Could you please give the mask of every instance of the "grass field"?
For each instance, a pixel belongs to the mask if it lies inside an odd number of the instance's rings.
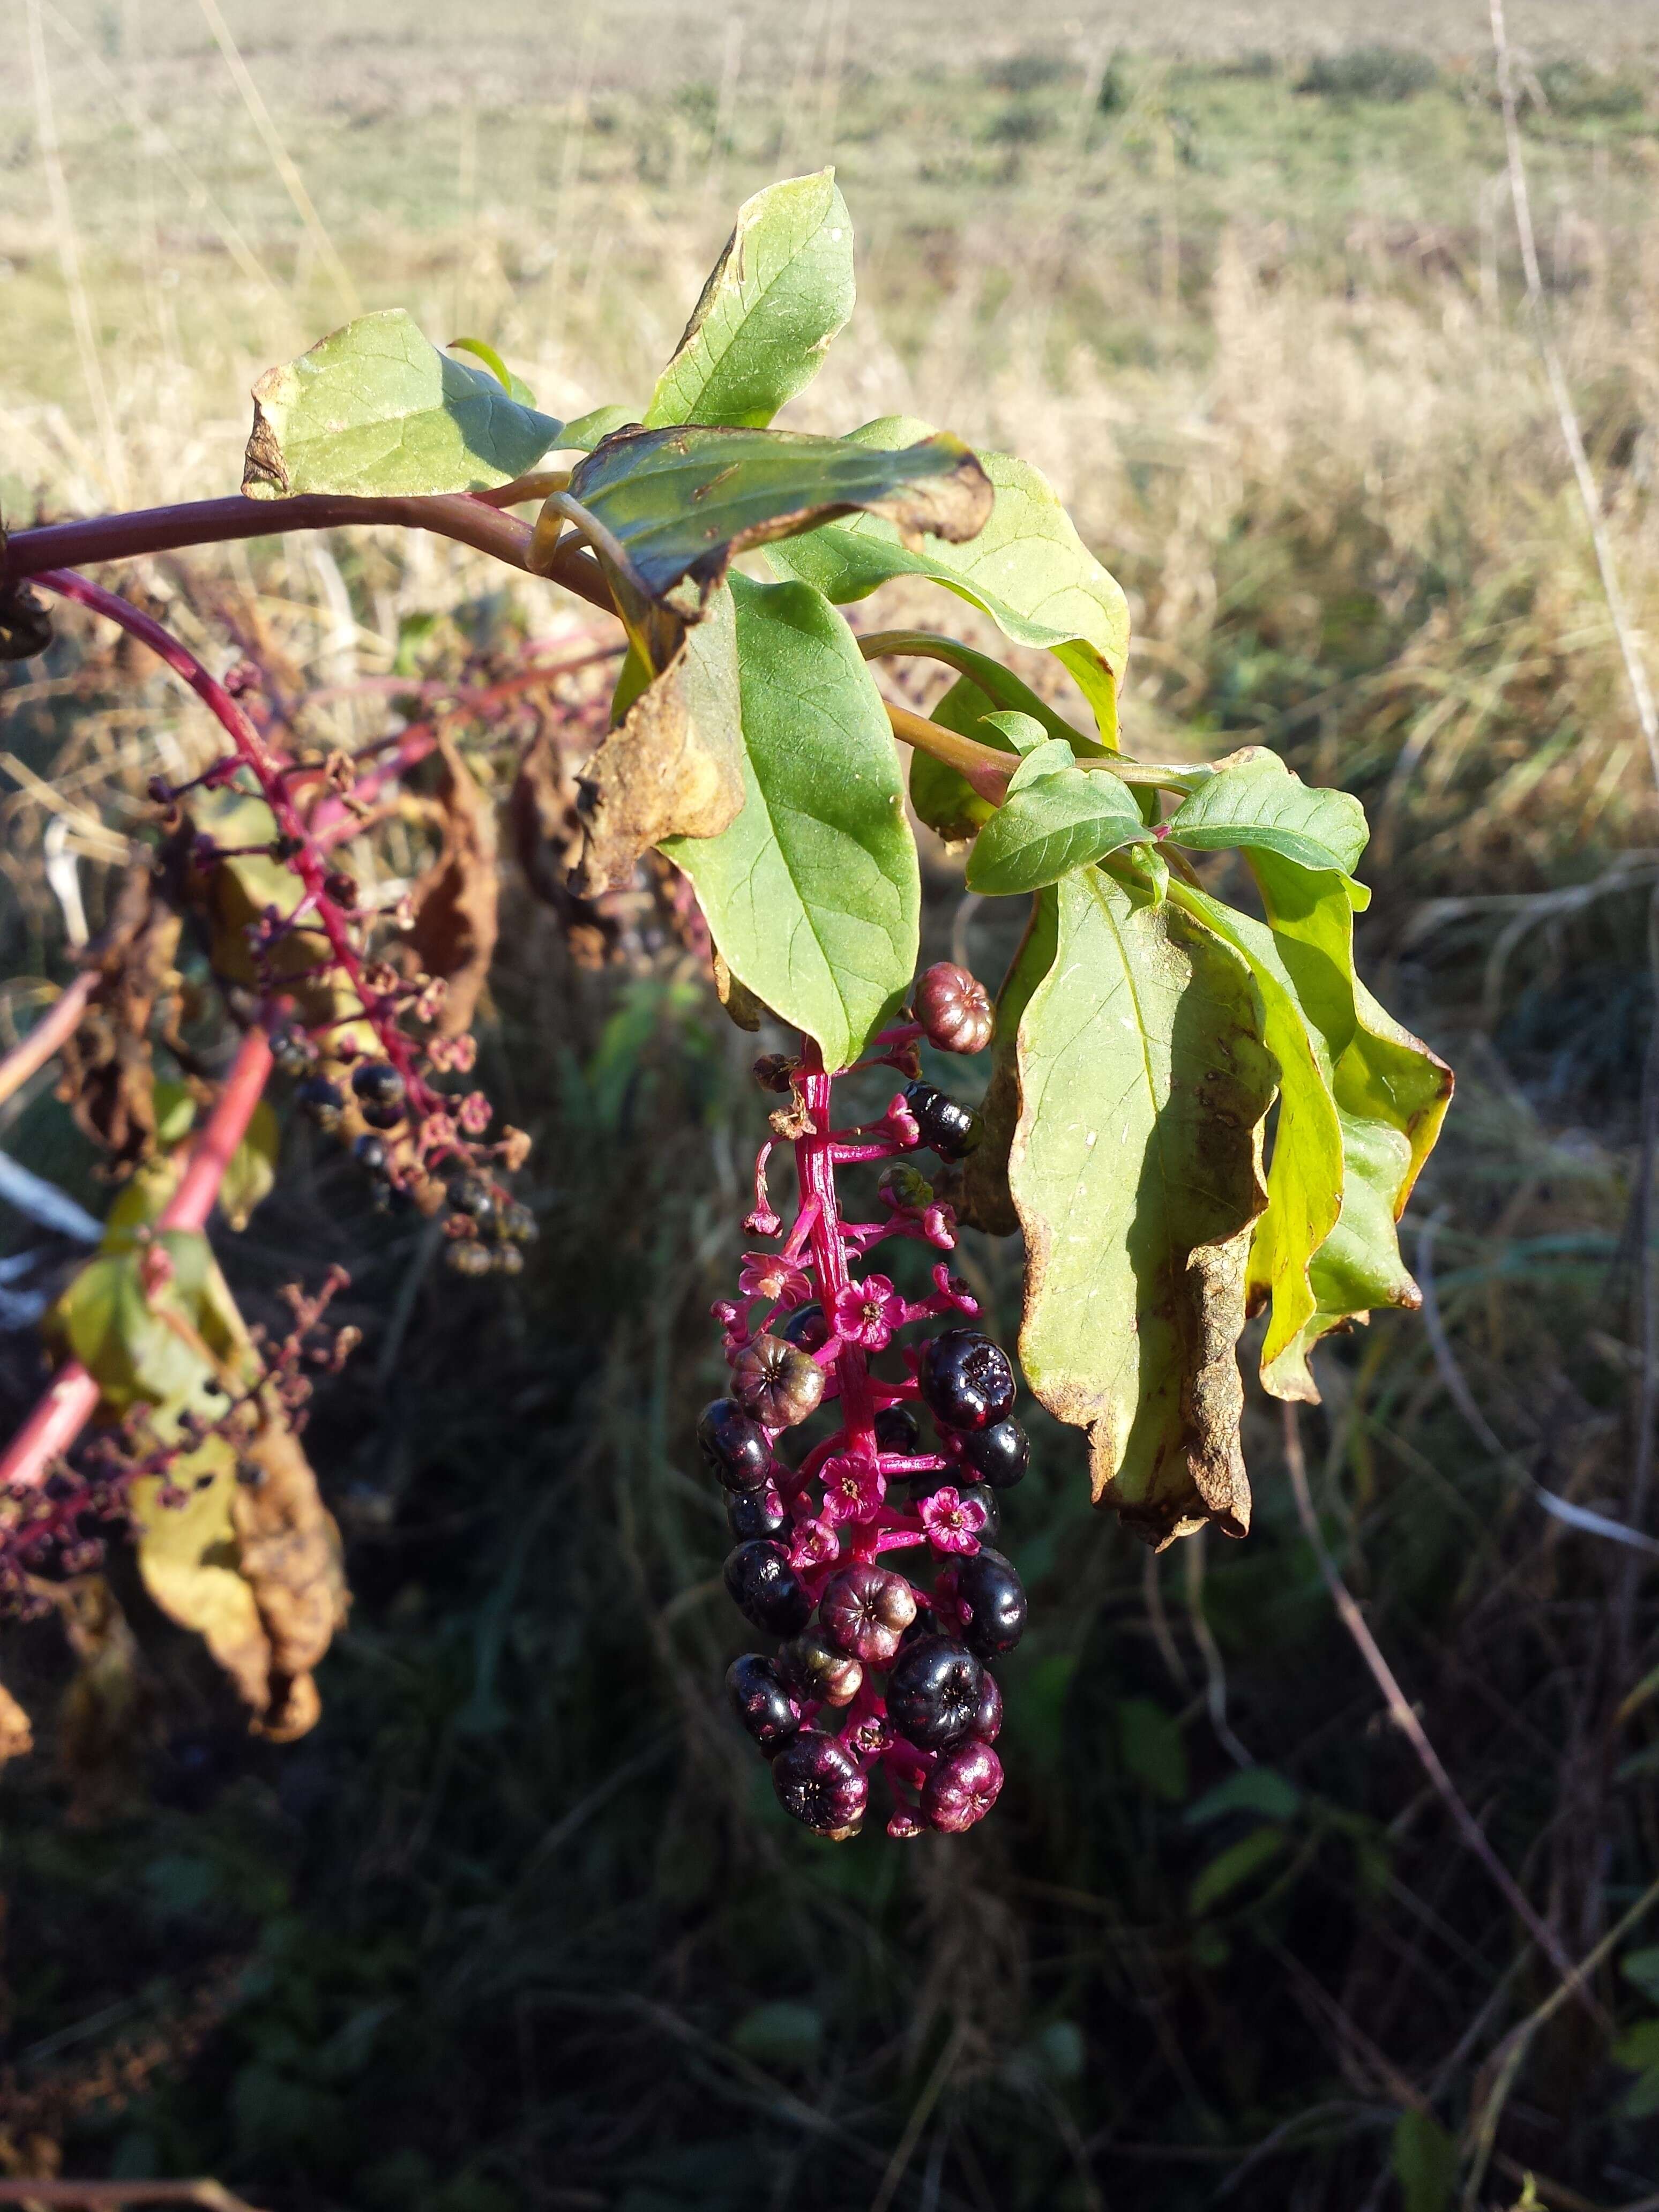
[[[360,307],[407,305],[435,337],[488,337],[561,415],[647,392],[742,198],[767,178],[835,161],[860,237],[859,313],[789,421],[816,430],[906,410],[1038,461],[1132,598],[1127,742],[1148,757],[1263,741],[1364,798],[1375,827],[1363,957],[1379,989],[1459,1066],[1461,1099],[1407,1234],[1436,1220],[1441,1346],[1403,1315],[1330,1349],[1307,1435],[1327,1534],[1468,1802],[1574,1956],[1593,1950],[1659,1874],[1655,1678],[1616,1680],[1617,1555],[1545,1516],[1448,1397],[1449,1362],[1531,1477],[1603,1514],[1626,1509],[1642,1367],[1640,1127],[1659,804],[1522,298],[1484,7],[1198,6],[1018,18],[981,4],[611,5],[224,4],[226,53],[197,0],[13,0],[0,99],[0,501],[9,521],[234,488],[253,377]],[[538,1136],[544,1243],[521,1287],[434,1296],[410,1243],[296,1139],[289,1182],[230,1256],[248,1297],[340,1257],[372,1340],[319,1418],[318,1459],[352,1537],[357,1613],[325,1676],[323,1727],[289,1753],[177,1730],[67,1826],[73,1743],[9,1776],[0,2172],[218,2172],[268,2209],[709,2212],[1238,2207],[1238,2212],[1618,2212],[1659,2187],[1659,1932],[1639,1920],[1568,2005],[1444,1820],[1333,1613],[1287,1497],[1276,1414],[1249,1413],[1261,1518],[1249,1543],[1148,1560],[1088,1510],[1073,1443],[1047,1425],[1013,1523],[1037,1624],[1009,1676],[1010,1787],[997,1820],[958,1851],[824,1853],[785,1828],[718,1720],[720,1525],[684,1474],[686,1420],[712,1376],[704,1316],[726,1259],[745,1044],[672,976],[575,972],[548,916],[526,908],[498,980],[487,1073]],[[1515,6],[1545,283],[1628,601],[1659,672],[1659,0]],[[301,678],[376,673],[554,621],[548,597],[453,553],[337,540],[319,554],[210,554],[144,575],[223,654],[213,600],[251,610]],[[62,665],[10,700],[6,756],[129,831],[148,768],[200,734],[160,685],[123,691],[70,623]],[[42,877],[40,796],[11,774],[0,805],[4,1007],[65,963],[62,900]],[[86,1153],[46,1092],[4,1131],[7,1148],[101,1206]],[[1505,2034],[1539,2014],[1477,2193],[1457,2179]],[[941,951],[959,914],[960,864],[929,852],[930,933]],[[1261,1787],[1217,1799],[1235,1769],[1212,1722],[1218,1682]],[[1015,1258],[988,1242],[973,1256],[1009,1326]],[[80,880],[95,920],[106,871],[82,838]],[[19,1662],[44,1695],[68,1673],[62,1654]]]

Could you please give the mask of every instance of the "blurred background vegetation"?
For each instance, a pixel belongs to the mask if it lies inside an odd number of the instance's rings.
[[[1631,1922],[1568,2002],[1434,1796],[1334,1611],[1288,1492],[1278,1408],[1250,1407],[1255,1530],[1151,1558],[1090,1510],[1078,1439],[1036,1419],[1037,1467],[1006,1516],[1034,1624],[1007,1672],[1006,1791],[970,1838],[825,1848],[782,1820],[718,1692],[740,1638],[717,1581],[726,1533],[688,1437],[719,1370],[707,1304],[726,1287],[761,1108],[739,1037],[678,950],[638,927],[596,969],[519,887],[483,1030],[485,1086],[538,1141],[525,1181],[544,1234],[521,1279],[464,1285],[297,1126],[278,1193],[222,1249],[249,1309],[343,1261],[365,1349],[324,1395],[308,1441],[349,1543],[355,1612],[323,1673],[323,1723],[295,1747],[257,1746],[100,1609],[0,1654],[42,1729],[5,1778],[0,2171],[220,2176],[265,2207],[378,2212],[720,2212],[1145,2208],[1362,2212],[1659,2205],[1659,1923],[1637,1912],[1659,1872],[1659,1656],[1629,1554],[1543,1514],[1528,1479],[1615,1518],[1630,1510],[1644,1359],[1656,795],[1522,300],[1483,8],[1361,9],[1342,0],[1007,12],[973,0],[419,6],[415,0],[14,0],[0,86],[0,498],[12,522],[233,489],[253,376],[361,307],[405,304],[435,337],[487,337],[561,416],[645,394],[744,194],[833,159],[860,232],[860,310],[790,422],[825,430],[902,410],[1045,468],[1134,607],[1126,742],[1152,758],[1267,742],[1371,811],[1363,960],[1379,991],[1460,1069],[1459,1103],[1407,1224],[1408,1260],[1431,1231],[1438,1324],[1392,1315],[1320,1355],[1324,1404],[1300,1424],[1326,1539],[1468,1806],[1575,1958]],[[1524,0],[1513,18],[1546,283],[1634,617],[1659,637],[1659,6]],[[537,586],[432,543],[356,538],[205,553],[125,575],[219,661],[253,635],[342,742],[381,727],[372,678],[445,679],[585,632]],[[0,1023],[23,1028],[86,914],[95,928],[148,776],[208,743],[169,688],[70,619],[51,659],[13,672],[0,752]],[[108,1195],[46,1080],[11,1103],[5,1148],[100,1211]],[[927,947],[997,973],[1010,924],[963,901],[959,860],[931,848]],[[1018,1255],[982,1242],[967,1255],[1012,1337]],[[28,1331],[0,1337],[0,1379],[15,1414],[40,1372]],[[1455,2147],[1503,2089],[1492,2162],[1466,2195]],[[479,728],[469,757],[505,796],[515,732]],[[880,627],[939,606],[893,593],[867,609]],[[591,674],[566,686],[573,728],[596,711]],[[1511,2079],[1504,2038],[1541,2013]]]

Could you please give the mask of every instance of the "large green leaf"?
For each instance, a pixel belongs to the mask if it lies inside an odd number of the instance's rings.
[[[78,1359],[100,1386],[102,1413],[113,1419],[142,1404],[174,1415],[188,1407],[210,1412],[215,1403],[204,1391],[219,1367],[250,1375],[253,1353],[246,1330],[204,1233],[172,1230],[142,1242],[125,1223],[107,1229],[104,1249],[77,1273],[46,1318],[46,1334],[70,1356]]]
[[[672,358],[661,374],[643,420],[648,428],[690,422],[762,427],[815,376],[830,342],[848,320],[854,301],[852,223],[831,169],[769,185],[743,204],[730,238],[707,282]]]
[[[1443,1061],[1384,1011],[1355,976],[1352,957],[1352,888],[1339,874],[1308,871],[1267,851],[1249,855],[1273,938],[1304,1011],[1325,1039],[1342,1139],[1342,1199],[1340,1217],[1309,1268],[1315,1312],[1263,1368],[1264,1384],[1278,1396],[1317,1401],[1307,1354],[1320,1338],[1381,1306],[1415,1310],[1420,1294],[1401,1255],[1396,1224],[1450,1103],[1454,1078]],[[1254,1297],[1269,1286],[1261,1249],[1252,1253],[1250,1285]]]
[[[990,616],[1012,642],[1053,652],[1076,679],[1109,745],[1116,743],[1116,690],[1128,653],[1128,613],[1121,587],[1087,549],[1046,478],[1034,466],[1008,455],[989,453],[980,455],[997,495],[989,522],[965,550],[939,543],[908,547],[892,527],[874,515],[814,531],[769,556],[775,568],[813,584],[838,604],[860,599],[896,575],[914,574],[933,579]],[[849,434],[854,441],[876,448],[902,447],[928,434],[928,426],[908,418],[886,418]]]
[[[254,423],[247,445],[242,489],[252,497],[272,499],[292,495],[420,495],[474,491],[500,486],[529,471],[560,441],[562,423],[514,399],[489,372],[470,366],[432,344],[405,311],[390,310],[363,316],[328,336],[295,362],[266,372],[254,386]]]
[[[1293,1358],[1285,1374],[1278,1364],[1315,1315],[1317,1303],[1309,1279],[1311,1264],[1337,1222],[1342,1201],[1344,1164],[1342,1132],[1332,1091],[1331,1057],[1324,1034],[1304,1009],[1279,944],[1270,928],[1178,879],[1171,879],[1169,895],[1231,945],[1248,963],[1262,999],[1266,1042],[1280,1066],[1280,1099],[1267,1182],[1268,1203],[1255,1226],[1248,1268],[1248,1290],[1252,1306],[1271,1298],[1271,1316],[1260,1359],[1264,1384],[1280,1396],[1307,1397],[1305,1358]]]
[[[896,747],[878,690],[845,623],[818,593],[799,584],[763,586],[736,574],[731,578],[741,673],[744,805],[729,828],[711,839],[667,841],[663,848],[691,880],[718,950],[736,978],[785,1022],[816,1037],[830,1068],[850,1064],[909,988],[917,954],[921,881]]]
[[[1129,789],[1108,773],[1084,771],[1066,740],[1050,738],[1026,757],[1009,780],[1006,799],[981,830],[967,865],[968,889],[988,896],[1028,892],[1056,882],[1074,869],[1149,834]],[[1040,734],[1041,727],[1030,717],[988,717],[988,726],[1021,719]]]
[[[684,581],[689,588],[672,603],[694,619],[738,551],[810,528],[827,517],[870,509],[910,532],[932,532],[952,540],[970,537],[983,526],[992,508],[992,489],[976,459],[959,441],[941,434],[899,450],[873,449],[850,441],[777,431],[696,426],[623,430],[608,438],[579,463],[570,477],[568,497],[603,527],[595,549],[651,600],[664,600]]]
[[[1261,1000],[1244,961],[1192,916],[1095,866],[1066,878],[1058,887],[1058,939],[1053,963],[1030,997],[1019,1028],[1020,1115],[1010,1156],[1010,1183],[1029,1253],[1021,1360],[1036,1395],[1057,1418],[1090,1429],[1094,1494],[1157,1544],[1213,1520],[1231,1534],[1247,1528],[1250,1503],[1237,1433],[1243,1396],[1235,1351],[1244,1314],[1244,1270],[1250,1227],[1267,1200],[1258,1174],[1261,1128],[1279,1076],[1264,1040]]]
[[[1230,757],[1188,797],[1168,822],[1168,836],[1176,844],[1203,850],[1257,847],[1312,869],[1352,872],[1363,852],[1369,835],[1363,807],[1352,795],[1341,790],[1307,787],[1269,749],[1252,746]]]

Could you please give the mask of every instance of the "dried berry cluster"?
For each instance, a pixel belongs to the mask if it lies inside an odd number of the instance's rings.
[[[975,1326],[977,1302],[943,1260],[933,1267],[933,1294],[912,1302],[867,1260],[888,1239],[913,1239],[948,1253],[956,1243],[952,1211],[901,1156],[925,1145],[947,1161],[962,1158],[979,1138],[975,1115],[919,1075],[915,1048],[921,1036],[945,1050],[976,1053],[989,1041],[994,1018],[983,988],[963,969],[942,963],[919,979],[911,1020],[882,1033],[871,1061],[909,1076],[878,1123],[836,1131],[831,1119],[832,1079],[810,1042],[799,1061],[768,1057],[756,1066],[763,1086],[789,1096],[771,1122],[794,1150],[797,1217],[778,1248],[745,1255],[737,1300],[716,1304],[732,1372],[730,1394],[705,1408],[696,1432],[702,1455],[724,1486],[734,1547],[725,1565],[726,1589],[750,1624],[781,1640],[774,1654],[747,1653],[732,1665],[726,1681],[736,1715],[770,1761],[775,1792],[789,1814],[833,1840],[856,1834],[866,1814],[872,1771],[884,1770],[894,1802],[889,1834],[964,1831],[988,1812],[1002,1784],[996,1739],[1002,1701],[990,1664],[1020,1640],[1027,1604],[1017,1572],[988,1540],[1000,1534],[999,1494],[1024,1475],[1028,1440],[1012,1413],[1016,1380],[1007,1356]],[[881,1219],[842,1219],[836,1171],[880,1162]],[[744,1229],[775,1243],[783,1231],[767,1190],[768,1143],[757,1160],[757,1202]],[[779,1445],[827,1405],[840,1420],[790,1466]],[[898,1346],[899,1333],[931,1320],[948,1326],[921,1344]],[[930,1588],[893,1562],[919,1552],[934,1571]],[[916,1414],[925,1407],[937,1432],[929,1449]]]

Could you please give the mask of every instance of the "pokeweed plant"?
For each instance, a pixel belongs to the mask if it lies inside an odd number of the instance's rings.
[[[726,1011],[750,1029],[768,1015],[799,1042],[756,1064],[775,1097],[736,1296],[716,1304],[732,1380],[696,1424],[699,1447],[727,1495],[732,1596],[778,1649],[738,1659],[728,1687],[789,1811],[826,1836],[856,1832],[877,1771],[888,1778],[890,1835],[971,1826],[998,1791],[996,1658],[1018,1640],[1026,1600],[993,1538],[1027,1458],[1012,1362],[975,1327],[976,1301],[943,1256],[919,1298],[870,1261],[885,1242],[950,1254],[961,1224],[1025,1240],[1019,1366],[1039,1403],[1087,1435],[1093,1495],[1149,1543],[1249,1527],[1237,1345],[1247,1315],[1266,1310],[1261,1379],[1279,1398],[1314,1401],[1310,1349],[1376,1308],[1416,1304],[1395,1227],[1450,1098],[1450,1071],[1380,1007],[1354,972],[1365,819],[1352,795],[1308,787],[1260,746],[1204,764],[1145,763],[1121,750],[1118,702],[1129,643],[1126,601],[1034,466],[903,417],[822,438],[769,427],[813,374],[854,305],[851,221],[830,171],[774,185],[749,201],[648,400],[558,422],[480,340],[439,349],[399,311],[362,317],[258,381],[241,496],[21,532],[5,548],[3,623],[14,653],[40,650],[48,630],[33,584],[84,601],[156,648],[218,713],[233,747],[187,790],[164,789],[178,901],[207,903],[258,1090],[273,1050],[313,1115],[343,1130],[387,1201],[447,1212],[464,1268],[511,1262],[529,1225],[504,1183],[526,1140],[485,1141],[489,1102],[441,1087],[471,1065],[471,1010],[449,1018],[437,966],[379,954],[326,851],[399,770],[288,758],[173,639],[70,566],[199,543],[368,521],[440,532],[574,592],[619,620],[626,647],[608,728],[580,771],[574,894],[602,899],[661,855],[695,895]],[[59,1307],[57,1330],[87,1378],[73,1414],[39,1414],[4,1462],[10,1587],[27,1593],[32,1532],[125,1511],[152,1552],[185,1555],[173,1602],[214,1640],[199,1581],[216,1535],[259,1547],[233,1475],[258,1437],[292,1436],[295,1350],[249,1346],[205,1248],[199,1188],[192,1211],[125,1224]],[[916,818],[967,848],[968,888],[1028,905],[1025,933],[994,1000],[961,968],[917,969],[921,875],[897,742]],[[854,630],[841,611],[898,576],[930,581],[1070,675],[1092,727],[1081,727],[998,661],[942,632]],[[927,718],[884,700],[872,665],[909,655],[944,663],[954,680]],[[992,1057],[982,1104],[971,1113],[922,1078],[919,1042]],[[836,1127],[836,1084],[872,1070],[896,1085],[879,1119]],[[125,1446],[76,1474],[62,1455],[90,1413],[127,1421]],[[1260,908],[1246,912],[1207,889],[1192,855],[1236,854]],[[878,1169],[872,1218],[848,1217],[844,1178]],[[779,1146],[793,1158],[787,1230],[768,1180]],[[906,1157],[922,1146],[940,1159],[932,1182]],[[266,1621],[267,1672],[286,1670]]]

